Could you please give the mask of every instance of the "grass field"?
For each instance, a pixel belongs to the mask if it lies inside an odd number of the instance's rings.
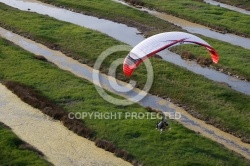
[[[250,32],[249,28],[250,20],[250,16],[246,15],[227,9],[212,5],[207,4],[199,0],[185,0],[173,1],[157,0],[153,1],[149,0],[141,0],[145,6],[177,16],[193,22],[196,22],[223,32],[228,32],[250,37]]]
[[[31,146],[24,142],[15,135],[11,130],[11,129],[6,126],[0,122],[0,165],[6,166],[9,165],[29,165],[46,166],[50,165],[47,161],[40,156],[39,157],[40,152],[33,148]]]
[[[250,31],[248,27],[249,21],[250,16],[241,14],[230,10],[207,4],[198,0],[167,1],[161,0],[152,1],[150,0],[135,0],[135,2],[142,2],[140,3],[147,7],[156,9],[191,21],[196,22],[223,32],[231,32],[237,34],[246,36],[250,37]],[[140,22],[145,22],[155,27],[161,27],[152,23],[156,22],[150,19],[147,21],[143,21],[142,16],[145,14],[139,14],[132,10],[129,12],[125,12],[127,7],[122,7],[118,5],[111,1],[106,1],[94,0],[90,2],[82,0],[80,1],[72,0],[74,1],[64,0],[55,0],[57,1],[49,0],[42,0],[43,2],[50,3],[58,5],[62,5],[71,8],[88,13],[103,17],[119,20],[119,18],[125,19],[123,17],[131,18]],[[112,16],[111,13],[115,12],[116,14]],[[132,0],[126,0],[129,2]],[[159,24],[159,21],[156,23]]]
[[[124,117],[120,119],[103,120],[84,119],[84,125],[95,131],[95,139],[104,139],[113,143],[118,147],[128,152],[145,165],[193,165],[197,164],[212,165],[248,165],[248,161],[234,153],[225,149],[223,146],[203,137],[196,133],[185,128],[174,121],[171,122],[171,130],[163,134],[154,129],[156,121],[153,119],[144,119],[140,120],[132,119],[125,119]],[[61,70],[52,64],[42,61],[36,59],[33,54],[23,50],[9,42],[0,38],[0,75],[1,81],[9,80],[16,81],[31,87],[45,97],[62,107],[69,112],[128,112],[146,112],[147,110],[136,104],[124,107],[112,105],[101,98],[91,83],[82,79],[76,77],[70,73]],[[6,140],[6,135],[1,135]]]
[[[246,0],[218,0],[216,1],[231,5],[235,6],[248,10],[250,10],[250,1]]]
[[[165,21],[156,18],[146,13],[138,11],[114,2],[110,1],[106,1],[92,0],[90,4],[89,1],[79,0],[81,1],[75,0],[41,0],[41,1],[54,4],[60,6],[64,6],[75,10],[81,12],[99,17],[110,19],[118,22],[122,22],[133,27],[137,27],[146,33],[146,35],[150,35],[155,34],[160,32],[175,31],[180,31],[180,28],[173,25]],[[161,0],[153,1],[145,1],[145,6],[148,3],[154,5],[154,7],[160,6],[163,8],[165,7],[172,6],[166,9],[177,12],[181,16],[190,18],[194,18],[196,22],[206,22],[205,25],[210,24],[212,26],[223,27],[225,25],[238,30],[241,31],[240,29],[245,29],[244,31],[250,32],[249,28],[249,24],[250,16],[246,16],[241,14],[224,9],[219,9],[215,6],[211,6],[200,2],[186,1],[165,1],[160,5],[162,1]],[[213,65],[217,68],[221,68],[229,72],[239,76],[248,80],[250,80],[250,66],[248,65],[250,62],[250,51],[246,49],[223,42],[218,41],[203,36],[199,36],[207,41],[219,52],[220,56],[220,61],[218,65]],[[194,11],[188,8],[182,10],[178,10],[178,8],[184,8],[183,6],[184,4],[195,5],[203,6],[200,8],[203,10]],[[207,52],[202,52],[203,48],[193,53],[197,60],[200,57],[208,57]],[[200,13],[204,14],[208,13],[210,17],[205,17],[206,19]],[[220,15],[212,12],[213,11],[217,11],[224,14]],[[218,22],[216,17],[222,17],[223,21],[220,19]],[[233,21],[233,18],[237,19],[240,23]],[[188,51],[191,52],[192,48],[189,48]],[[217,25],[216,22],[219,24],[224,24],[222,25]],[[209,12],[203,12],[207,10]]]
[[[236,92],[222,84],[216,83],[200,76],[169,63],[160,60],[152,57],[152,60],[155,75],[154,79],[154,83],[150,93],[162,96],[167,96],[171,98],[173,102],[187,106],[187,110],[196,117],[204,120],[220,128],[225,131],[232,133],[237,136],[242,138],[244,141],[249,142],[250,136],[250,123],[249,119],[250,97]],[[82,62],[92,66],[100,53],[110,47],[121,43],[107,36],[100,33],[47,17],[32,13],[23,12],[1,5],[2,8],[0,17],[2,25],[7,28],[36,40],[50,47],[56,47],[67,54]],[[140,67],[135,73],[132,79],[137,81],[140,88],[145,83],[146,77],[145,67]],[[106,72],[109,66],[116,58],[125,57],[126,53],[115,53],[114,56],[109,58],[104,61],[102,71]],[[120,65],[120,72],[118,74],[119,79],[124,80],[129,80],[124,77]],[[225,43],[223,46],[228,47]],[[39,23],[43,21],[43,25]],[[243,66],[243,62],[239,65]],[[247,67],[243,67],[246,71]]]
[[[64,6],[67,8],[75,9],[74,10],[88,15],[92,15],[100,18],[104,18],[114,20],[114,21],[124,23],[130,26],[137,27],[147,35],[151,35],[163,30],[165,31],[174,30],[181,30],[181,28],[177,27],[174,25],[170,23],[166,23],[166,22],[153,16],[151,16],[146,13],[137,11],[137,10],[131,8],[109,0],[97,0],[87,1],[81,0],[79,1],[75,0],[71,1],[67,0],[41,0],[42,2],[49,3],[59,6]]]

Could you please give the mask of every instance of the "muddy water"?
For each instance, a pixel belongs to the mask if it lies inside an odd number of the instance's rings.
[[[227,148],[237,152],[250,160],[250,145],[245,143],[241,142],[241,140],[210,125],[189,115],[186,111],[181,108],[176,106],[168,101],[152,95],[147,94],[145,98],[139,102],[142,106],[147,107],[151,107],[158,110],[165,112],[173,113],[180,112],[182,116],[178,121],[188,128],[195,131],[200,133],[205,136],[209,138],[226,146]],[[37,55],[41,55],[45,57],[50,61],[56,64],[61,69],[69,71],[79,77],[89,80],[95,84],[95,80],[93,80],[92,76],[95,70],[86,65],[82,64],[77,61],[70,58],[58,51],[55,51],[35,42],[0,28],[0,34],[5,38],[11,41],[25,49]],[[103,87],[107,90],[113,92],[117,92],[111,87],[113,86],[109,83],[116,80],[109,78],[111,77],[100,73],[100,79]],[[145,92],[141,93],[141,90],[137,89],[132,89],[134,90],[123,93],[118,92],[116,93],[126,98],[133,96],[143,95]],[[124,89],[129,88],[126,83],[119,81],[119,85],[123,85]]]
[[[123,24],[116,23],[108,20],[100,19],[90,16],[85,15],[60,8],[34,0],[11,0],[13,1],[5,0],[0,0],[2,2],[6,4],[19,9],[22,10],[34,12],[45,15],[48,15],[57,19],[69,22],[78,25],[97,30],[110,36],[118,40],[133,46],[144,40],[144,36],[138,35],[139,30],[129,27]],[[250,83],[243,81],[231,76],[224,74],[212,69],[202,67],[194,62],[184,61],[186,60],[181,59],[178,55],[166,50],[158,54],[165,60],[172,63],[185,68],[197,74],[203,75],[205,77],[214,81],[228,84],[231,88],[235,90],[245,94],[250,95]],[[146,10],[149,12],[163,17],[167,17],[167,21],[177,22],[184,26],[188,26],[199,29],[204,33],[207,28],[199,25],[191,23],[181,19],[153,11]],[[244,41],[238,40],[237,37],[231,36],[230,39],[237,41],[236,43],[246,44],[250,46],[250,39],[244,39]],[[225,35],[211,31],[215,37],[222,35],[222,39],[226,38],[226,35]],[[210,32],[205,33],[209,34]],[[124,2],[118,1],[122,3]]]
[[[231,10],[245,14],[250,15],[250,11],[243,9],[237,7],[222,3],[212,0],[202,0],[205,2],[209,4],[217,6]]]
[[[27,142],[35,147],[45,154],[45,155],[50,162],[57,166],[65,166],[96,165],[111,165],[118,166],[122,165],[127,166],[131,165],[131,164],[121,159],[114,156],[113,154],[106,151],[95,146],[94,142],[88,140],[75,134],[63,126],[59,121],[55,121],[43,114],[38,110],[21,101],[17,96],[10,92],[7,88],[0,84],[0,108],[0,121],[12,128],[13,132],[19,136],[23,140]]]

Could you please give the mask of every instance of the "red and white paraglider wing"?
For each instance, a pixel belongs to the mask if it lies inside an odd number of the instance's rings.
[[[215,49],[210,46],[207,42],[200,38],[194,35],[182,32],[167,32],[165,33],[161,33],[150,37],[144,40],[134,47],[129,53],[125,59],[123,65],[123,71],[125,75],[130,76],[131,76],[136,67],[145,59],[163,50],[177,45],[184,44],[195,44],[203,46],[209,51],[211,56],[214,63],[217,63],[219,59],[218,54]]]

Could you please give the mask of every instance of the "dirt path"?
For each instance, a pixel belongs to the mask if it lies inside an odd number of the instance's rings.
[[[45,154],[49,161],[55,165],[62,166],[72,165],[76,166],[81,165],[87,166],[88,165],[105,165],[110,166],[114,165],[121,166],[131,165],[131,164],[121,159],[116,157],[111,153],[99,148],[95,146],[94,142],[90,141],[79,136],[70,131],[62,125],[59,121],[55,121],[43,114],[38,110],[21,101],[18,97],[11,92],[4,86],[0,83],[0,121],[12,128],[13,132],[19,136],[23,140],[27,142],[35,147]]]

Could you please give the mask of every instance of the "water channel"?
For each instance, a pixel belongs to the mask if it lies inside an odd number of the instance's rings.
[[[177,113],[177,112],[181,114],[181,118],[176,120],[181,123],[186,127],[199,133],[213,140],[222,144],[228,148],[237,152],[250,160],[250,144],[244,143],[238,138],[234,136],[220,130],[211,125],[205,123],[205,122],[195,118],[190,115],[183,109],[175,105],[168,101],[153,95],[147,94],[146,97],[139,101],[138,103],[144,107],[148,107],[165,112],[172,113]],[[77,76],[88,80],[95,84],[96,82],[92,76],[96,71],[84,64],[82,64],[75,60],[63,54],[59,51],[52,50],[40,44],[13,33],[2,28],[0,28],[0,36],[18,45],[24,49],[37,55],[41,55],[56,65],[60,68],[64,70],[69,71]],[[111,77],[104,74],[100,74],[99,76],[102,87],[109,91],[114,92],[126,98],[132,98],[130,97],[141,95],[145,93],[140,90],[135,88],[131,90],[127,83],[116,80],[115,81],[119,82],[119,85],[124,85],[124,89],[129,88],[125,93],[116,92],[110,83],[115,80],[109,78]]]
[[[128,4],[121,0],[115,0],[115,2],[117,2],[127,6],[129,6],[138,10],[142,11],[147,12],[152,15],[156,17],[171,23],[178,26],[191,33],[195,33],[198,34],[215,39],[229,43],[235,45],[240,46],[247,49],[250,49],[250,39],[236,35],[227,33],[221,33],[211,29],[208,27],[185,20],[168,14],[155,11],[156,10],[151,10],[147,8],[141,7],[142,8],[137,8]]]
[[[222,3],[212,0],[202,0],[205,2],[209,4],[217,6],[231,10],[242,13],[243,14],[245,14],[250,15],[250,11],[240,8],[230,5]]]
[[[135,28],[129,27],[123,24],[117,23],[107,20],[81,14],[47,4],[34,0],[11,0],[13,1],[5,0],[0,0],[2,2],[10,6],[26,11],[35,12],[41,14],[50,16],[55,18],[59,20],[65,21],[81,26],[99,31],[127,44],[134,46],[140,42],[145,39],[142,35],[138,35],[139,31]],[[250,83],[236,78],[220,72],[210,68],[202,67],[193,61],[188,61],[184,60],[178,55],[172,52],[166,50],[159,53],[160,56],[165,60],[172,63],[185,68],[197,74],[202,75],[207,78],[217,82],[225,83],[233,89],[240,92],[245,94],[250,95]],[[184,30],[187,25],[193,29],[194,29],[198,26],[202,33],[209,34],[211,33],[205,31],[209,29],[205,27],[200,27],[200,25],[191,23],[181,19],[177,18],[173,18],[172,22],[173,21],[179,21],[184,24],[180,24]],[[249,49],[250,47],[250,39],[244,38],[234,35],[229,34],[230,38],[238,43],[245,44],[249,45]],[[139,9],[142,10],[146,10],[150,13],[155,13],[155,16],[160,15],[167,17],[173,17],[169,15],[164,14],[154,11],[150,11],[147,9]],[[224,39],[226,34],[224,35],[210,30],[214,37],[222,35],[221,38]],[[171,22],[171,18],[166,20]],[[198,33],[200,31],[194,31],[194,33]],[[119,2],[124,4],[124,2],[120,1]]]

